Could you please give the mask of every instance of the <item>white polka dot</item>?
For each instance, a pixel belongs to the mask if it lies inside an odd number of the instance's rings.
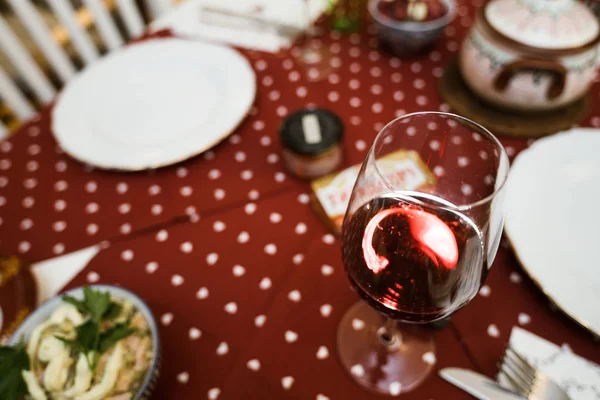
[[[361,102],[360,98],[356,97],[352,97],[349,102],[350,106],[356,108],[360,107],[361,106]]]
[[[213,194],[215,199],[217,200],[221,200],[226,196],[226,192],[223,189],[219,188],[217,189],[215,189]]]
[[[125,214],[129,213],[131,209],[131,205],[128,203],[122,203],[124,204],[120,204],[118,208],[119,213],[124,214]]]
[[[490,175],[486,175],[484,178],[484,183],[488,185],[492,185],[494,182],[494,178]]]
[[[264,129],[265,125],[265,124],[262,120],[258,120],[253,123],[253,129],[258,131],[262,131]],[[243,161],[245,158],[245,154],[243,153],[240,154],[244,154],[244,158],[240,161]],[[237,161],[237,158],[236,159]]]
[[[334,269],[332,266],[328,265],[324,264],[326,265],[322,265],[321,270],[322,275],[325,276],[329,276],[333,274],[334,270]]]
[[[41,151],[41,147],[37,144],[31,144],[28,148],[28,153],[33,156],[36,155],[38,155]]]
[[[99,281],[100,277],[98,273],[92,271],[87,274],[87,281],[91,283],[95,283]]]
[[[472,135],[473,140],[477,141],[478,142],[482,140],[482,138],[480,134],[475,132],[473,132]],[[452,122],[454,122],[453,120]]]
[[[286,107],[284,106],[278,106],[276,110],[276,114],[280,117],[283,117],[287,115],[288,111]]]
[[[306,233],[307,231],[307,227],[305,223],[298,223],[295,228],[295,233],[301,235]]]
[[[196,340],[200,338],[202,334],[202,332],[197,328],[193,327],[189,329],[188,335],[191,341],[192,340]]]
[[[458,158],[458,166],[462,168],[463,168],[469,165],[469,159],[466,157],[462,156]]]
[[[296,265],[298,265],[302,263],[304,259],[304,255],[302,254],[297,254],[292,257],[292,262]]]
[[[260,364],[259,360],[255,359],[252,359],[247,362],[247,368],[253,371],[258,371],[260,368]]]
[[[238,309],[238,307],[237,303],[233,302],[228,302],[230,303],[225,304],[224,309],[227,313],[232,314],[233,314],[237,313]]]
[[[480,295],[484,297],[489,297],[489,296],[491,293],[491,289],[488,285],[484,285],[480,288],[479,293]]]
[[[132,250],[128,249],[121,252],[121,259],[125,261],[129,261],[133,260],[134,256],[134,252]]]
[[[316,356],[317,359],[322,360],[328,358],[329,354],[329,352],[326,346],[320,346],[317,351]]]
[[[237,151],[234,157],[237,162],[244,162],[246,159],[246,153],[242,151]]]
[[[93,235],[97,233],[99,229],[97,225],[93,223],[86,225],[86,231],[89,235]]]
[[[39,163],[37,161],[33,160],[27,162],[26,167],[27,171],[31,172],[35,172],[39,167]]]
[[[337,57],[332,57],[329,61],[330,66],[334,68],[338,68],[341,66],[342,62],[340,58],[336,56]]]
[[[467,184],[462,184],[461,187],[461,192],[466,196],[468,196],[472,194],[473,192],[473,187]]]
[[[364,375],[365,373],[364,368],[363,366],[359,364],[356,364],[352,366],[350,371],[352,375],[359,377],[365,376]]]
[[[359,88],[360,86],[360,81],[356,79],[352,79],[348,82],[348,86],[351,90],[355,90]]]
[[[246,271],[246,270],[243,266],[239,265],[235,265],[232,269],[232,272],[235,277],[240,277],[244,275]]]
[[[35,203],[35,199],[29,195],[22,200],[22,206],[26,208],[32,208]],[[0,201],[2,204],[2,205],[6,203],[6,199],[2,196]]]
[[[335,243],[335,237],[331,234],[327,234],[322,237],[323,244],[324,243],[330,245],[334,243]]]
[[[287,70],[293,68],[294,64],[292,60],[288,58],[282,62],[282,64],[283,68]]]
[[[443,73],[443,68],[439,67],[435,67],[434,69],[433,67],[432,73],[434,77],[438,78],[442,77]],[[443,107],[442,111],[443,111],[447,112],[449,109],[449,107]]]
[[[26,189],[32,189],[36,187],[37,185],[37,180],[34,178],[29,178],[25,180],[24,180],[23,184]]]
[[[57,221],[53,223],[53,230],[57,232],[61,232],[65,230],[67,226],[66,222],[64,221]]]
[[[288,293],[288,299],[294,302],[298,303],[301,299],[301,294],[298,290],[294,290]]]
[[[429,143],[429,147],[433,150],[439,150],[441,146],[439,141],[437,140],[431,140]]]
[[[262,327],[266,321],[266,316],[264,315],[257,315],[259,316],[255,317],[254,322],[256,327]]]
[[[507,147],[506,145],[505,150],[507,154],[507,155],[511,157],[515,155],[516,151],[514,147],[508,146]]]
[[[271,90],[273,91],[270,91],[268,96],[271,101],[276,101],[280,99],[280,92],[276,90]]]
[[[299,80],[300,79],[300,75],[299,72],[295,71],[291,71],[288,75],[288,79],[292,82],[295,82]]]
[[[284,338],[287,343],[292,343],[298,340],[298,335],[296,332],[289,330],[287,330],[284,335]]]
[[[18,251],[21,253],[25,253],[29,251],[31,247],[31,245],[29,242],[25,241],[21,241],[18,246]]]
[[[263,290],[267,290],[272,287],[272,282],[270,278],[266,277],[263,277],[259,283],[259,288]]]
[[[151,208],[151,213],[154,215],[159,215],[162,213],[163,209],[163,207],[159,204],[153,204]]]
[[[180,194],[185,197],[188,197],[192,195],[193,189],[189,186],[185,186],[180,188]]]
[[[197,299],[201,299],[199,300],[205,299],[209,296],[209,292],[207,288],[205,287],[201,287],[196,294]]]
[[[254,189],[248,192],[248,198],[251,200],[256,200],[260,197],[260,193],[255,189]]]
[[[429,351],[425,353],[424,353],[422,357],[422,359],[426,364],[433,365],[435,364],[437,360],[435,355],[433,352]]]
[[[377,102],[378,103],[374,103],[371,108],[372,112],[377,113],[381,113],[383,109],[383,105],[381,103]]]
[[[338,101],[339,99],[339,93],[336,91],[332,91],[328,93],[328,97],[329,101],[334,102]]]
[[[509,277],[510,281],[514,283],[520,283],[522,280],[521,276],[517,273],[516,272],[512,272]]]
[[[383,89],[381,85],[375,84],[376,85],[372,85],[370,88],[371,93],[375,95],[380,95],[383,91]]]
[[[280,183],[284,181],[285,181],[285,173],[281,172],[276,172],[274,176],[275,182],[279,182]]]
[[[153,273],[158,269],[159,265],[157,262],[148,262],[145,267],[145,269],[148,274],[152,274]]]
[[[310,201],[310,196],[307,194],[303,193],[299,195],[298,194],[297,200],[302,204],[308,204]]]
[[[391,74],[391,78],[392,82],[396,83],[400,83],[402,80],[402,74],[398,72]]]
[[[164,326],[167,326],[171,324],[172,321],[173,323],[173,314],[169,313],[164,313],[160,318],[160,323],[161,321]]]
[[[151,196],[155,196],[160,193],[161,190],[160,186],[156,185],[153,185],[148,188],[148,194]]]
[[[282,218],[281,214],[274,212],[270,214],[269,218],[270,222],[275,224],[281,222]]]
[[[457,42],[455,41],[449,41],[447,44],[447,49],[452,52],[456,52],[458,50],[459,46]]]
[[[361,67],[359,63],[355,62],[353,62],[350,66],[349,68],[350,72],[355,74],[359,72],[361,69]]]
[[[95,213],[99,210],[99,206],[98,204],[94,202],[91,202],[87,204],[85,208],[86,213],[90,214],[94,214]]]
[[[330,400],[330,398],[320,393],[318,395],[317,393],[316,400]]]
[[[440,177],[444,175],[445,171],[443,167],[439,166],[435,166],[433,170],[434,174],[438,177]]]
[[[518,316],[518,321],[520,325],[525,325],[530,323],[531,322],[531,318],[528,314],[524,313],[520,313]]]
[[[245,205],[244,209],[246,213],[246,214],[251,215],[255,212],[257,208],[256,204],[252,203],[249,203]]]
[[[0,176],[0,187],[4,188],[5,187],[8,185],[8,178],[7,178],[4,176]]]
[[[441,60],[441,53],[438,51],[436,50],[429,53],[429,57],[431,61],[437,62]]]
[[[423,106],[427,105],[428,101],[427,97],[426,97],[422,95],[416,97],[416,102],[419,106]]]
[[[85,190],[89,193],[93,193],[96,192],[97,188],[97,186],[96,182],[92,181],[88,181],[85,186]]]
[[[355,125],[360,125],[361,121],[361,118],[358,116],[351,116],[350,119],[351,124],[357,126]]]
[[[221,174],[220,170],[216,169],[211,169],[208,174],[208,178],[212,180],[214,180],[218,179],[221,175]]]
[[[395,381],[390,383],[389,388],[390,395],[395,396],[399,395],[400,394],[402,389],[402,384],[399,382]]]
[[[180,275],[176,274],[172,276],[171,280],[171,284],[176,287],[182,285],[184,282],[184,278]]]
[[[57,181],[54,186],[55,190],[60,192],[65,190],[68,188],[68,184],[66,181],[62,180],[58,181]]]
[[[496,338],[500,336],[500,333],[496,325],[492,324],[488,326],[487,332],[489,336]]]
[[[404,100],[405,97],[403,92],[401,91],[395,91],[393,95],[394,100],[399,102],[403,100]]]
[[[356,318],[354,318],[351,323],[354,330],[358,331],[364,329],[365,325],[365,323],[363,320]]]
[[[283,378],[282,377],[281,384],[282,382],[282,386],[285,390],[289,390],[292,386],[294,382],[294,378],[291,376],[287,376]]]
[[[177,379],[179,383],[186,384],[189,380],[189,373],[187,372],[182,372],[177,375]]]
[[[307,89],[305,87],[301,86],[302,87],[298,87],[296,91],[296,95],[301,98],[302,98],[306,97],[307,93]]]
[[[193,250],[193,245],[191,242],[187,241],[185,242],[183,242],[180,246],[180,250],[184,253],[188,254],[192,252]]]
[[[269,243],[271,244],[267,244],[264,248],[264,251],[266,254],[273,255],[277,253],[277,248],[275,244]]]
[[[7,141],[4,141],[0,143],[0,151],[4,152],[2,153],[7,153],[11,151],[12,147],[12,143],[11,143]]]
[[[420,90],[424,88],[425,86],[425,81],[422,79],[416,79],[413,83],[414,88]]]
[[[320,307],[320,314],[325,318],[329,317],[332,311],[332,306],[329,304],[325,304]]]
[[[372,77],[377,77],[381,76],[382,72],[380,67],[372,67],[369,71]]]
[[[156,233],[155,239],[159,242],[163,242],[166,241],[169,235],[168,236],[168,231],[167,231],[163,229]]]
[[[53,254],[58,255],[64,253],[65,249],[65,245],[62,243],[56,243],[53,247]]]
[[[263,60],[258,60],[255,64],[255,68],[259,71],[264,71],[267,67],[267,62]]]
[[[176,171],[176,175],[180,178],[183,178],[187,176],[188,175],[188,171],[187,168],[183,167],[179,167]]]
[[[226,229],[226,225],[224,222],[220,221],[215,221],[213,224],[213,230],[216,232],[221,232],[225,230]]]
[[[34,225],[33,221],[29,218],[24,218],[20,223],[20,229],[23,230],[27,230],[31,228]]]
[[[219,388],[212,388],[208,391],[207,396],[209,400],[217,400],[221,392]]]
[[[214,253],[209,253],[206,257],[206,262],[208,265],[212,265],[216,264],[219,258],[219,256],[218,254],[213,252]]]

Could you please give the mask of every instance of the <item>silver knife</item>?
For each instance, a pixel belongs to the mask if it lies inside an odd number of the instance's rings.
[[[500,387],[497,382],[485,376],[469,370],[458,368],[445,368],[439,371],[439,375],[445,380],[475,397],[480,400],[520,400],[525,399],[521,395]]]

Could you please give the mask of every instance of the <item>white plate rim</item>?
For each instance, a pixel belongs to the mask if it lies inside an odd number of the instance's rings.
[[[560,295],[558,296],[550,289],[544,285],[532,267],[527,265],[524,259],[519,252],[523,253],[523,244],[515,239],[516,233],[511,221],[508,197],[510,192],[510,173],[507,183],[506,205],[507,204],[504,230],[509,244],[512,249],[515,256],[522,269],[540,291],[567,317],[581,327],[596,337],[600,338],[600,325],[596,326],[584,318],[577,315],[577,311],[574,311],[570,305],[566,304]],[[551,136],[536,140],[530,147],[520,152],[513,162],[510,172],[518,171],[517,166],[521,165],[524,159],[529,156],[541,146],[550,141],[560,141],[571,135],[586,134],[596,133],[600,138],[600,129],[594,128],[582,128],[578,127],[568,130],[559,132]]]
[[[217,48],[221,51],[229,53],[230,56],[236,57],[245,70],[249,79],[248,84],[251,90],[246,98],[245,111],[237,116],[237,118],[232,118],[230,127],[226,130],[200,148],[196,149],[181,157],[173,158],[160,162],[147,162],[142,165],[110,165],[105,163],[91,162],[80,156],[66,145],[57,132],[57,122],[56,113],[59,108],[61,101],[67,93],[68,86],[63,89],[56,97],[52,106],[51,113],[51,133],[54,138],[63,152],[73,159],[83,164],[107,171],[128,172],[136,172],[161,168],[177,164],[195,157],[209,150],[219,144],[233,133],[249,115],[256,99],[257,89],[257,79],[256,74],[248,59],[241,54],[241,52],[234,48],[216,43],[195,41],[179,37],[162,38],[151,39],[119,49],[107,55],[88,68],[90,68],[99,63],[104,62],[114,53],[127,51],[131,47],[151,44],[156,41],[160,41],[163,43],[170,41],[177,41],[190,43],[196,45]],[[76,76],[71,82],[78,80],[81,76]]]

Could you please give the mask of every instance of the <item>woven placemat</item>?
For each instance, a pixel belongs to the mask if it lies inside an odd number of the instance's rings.
[[[589,94],[565,107],[548,112],[528,114],[521,114],[494,107],[477,97],[467,86],[462,77],[458,67],[457,59],[455,57],[445,68],[444,73],[439,82],[439,90],[445,102],[452,108],[454,112],[479,123],[497,134],[528,138],[540,137],[568,129],[582,121],[589,114],[591,99]]]

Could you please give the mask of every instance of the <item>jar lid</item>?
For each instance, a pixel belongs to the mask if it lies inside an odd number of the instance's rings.
[[[574,0],[491,0],[485,8],[485,18],[491,27],[501,34],[513,40],[530,47],[548,50],[563,50],[574,49],[585,46],[597,40],[600,34],[600,24],[592,12],[584,5]]]
[[[284,120],[280,128],[280,137],[284,146],[285,147],[295,153],[306,155],[317,155],[326,151],[334,145],[339,143],[343,137],[344,126],[342,122],[335,114],[323,109],[309,108],[311,109],[302,109],[291,114]]]

